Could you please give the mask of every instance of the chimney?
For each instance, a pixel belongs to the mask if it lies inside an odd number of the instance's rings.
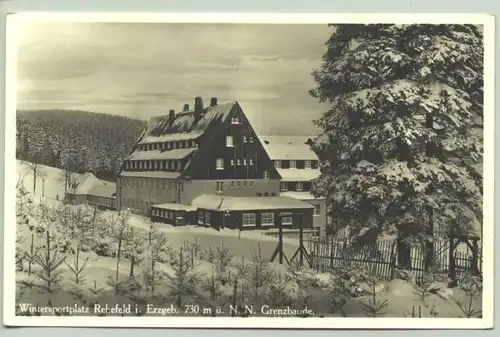
[[[212,107],[217,106],[218,102],[217,104],[217,97],[212,97],[210,103],[210,107]]]
[[[199,97],[195,97],[194,110],[194,114],[196,122],[197,121],[201,118],[203,111],[203,103],[202,98],[198,96]]]
[[[175,110],[171,109],[170,111],[169,109],[169,126],[170,128],[173,124],[175,117]]]
[[[189,111],[189,104],[184,104],[183,111],[185,112]]]

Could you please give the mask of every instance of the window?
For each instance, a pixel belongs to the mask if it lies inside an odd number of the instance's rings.
[[[198,214],[198,223],[200,224],[204,224],[204,213],[203,211],[199,211]]]
[[[237,181],[236,184],[236,185],[239,189],[241,186],[241,181]]]
[[[250,158],[249,161],[249,165],[253,165],[254,163],[252,158]]]
[[[235,182],[233,181],[232,180],[230,184],[232,189],[233,188],[235,187]]]
[[[263,176],[264,179],[269,179],[270,178],[269,171],[265,170],[267,171],[264,171]]]
[[[166,148],[167,150],[171,148],[171,142],[167,142],[166,144]]]
[[[219,181],[217,181],[216,184],[217,192],[223,192],[223,182]]]
[[[242,226],[245,227],[254,227],[256,223],[255,219],[256,221],[255,213],[244,213],[242,217]]]
[[[254,185],[254,181],[249,181],[249,187],[253,187]]]
[[[243,160],[243,165],[247,165],[247,161],[245,157]]]
[[[232,117],[231,120],[231,124],[240,124],[240,118],[238,117]]]
[[[274,213],[262,213],[261,218],[261,225],[264,226],[273,226],[274,224]]]
[[[305,163],[305,167],[306,169],[310,169],[311,167],[311,161],[310,160],[306,160]]]
[[[160,161],[159,163],[160,163],[159,169],[162,170],[164,169],[164,161]]]
[[[277,168],[281,168],[281,161],[279,160],[275,160],[274,163],[275,167]]]
[[[247,180],[243,181],[243,187],[247,187],[247,181],[245,181]]]
[[[170,161],[166,161],[165,164],[165,168],[168,170],[172,169],[171,168],[171,162]]]
[[[179,187],[180,191],[184,191],[184,182],[180,181],[179,183]]]
[[[234,163],[234,159],[231,159],[230,164],[231,162],[231,166],[234,166],[235,162]]]
[[[154,170],[158,170],[158,163],[156,160],[154,163]]]
[[[226,136],[226,146],[228,147],[232,147],[234,146],[233,141],[233,137],[231,136]]]
[[[320,215],[321,211],[321,205],[317,204],[318,205],[314,205],[314,215],[316,216]]]
[[[248,138],[249,143],[253,143],[253,138],[254,137],[250,136]]]
[[[240,166],[241,164],[241,163],[240,159],[237,159],[237,165]]]
[[[303,183],[301,182],[297,182],[296,187],[296,191],[302,191],[303,189]]]
[[[224,159],[222,158],[218,158],[216,161],[216,169],[219,170],[224,170]]]
[[[210,218],[211,213],[207,211],[205,214],[205,224],[210,225],[211,217]]]
[[[281,187],[281,191],[287,191],[288,189],[288,184],[285,182],[281,182],[280,187]]]
[[[189,141],[187,140],[186,139],[184,146],[186,148],[190,147]]]
[[[173,219],[174,215],[174,212],[172,211],[168,211],[167,214],[168,219]]]
[[[282,215],[282,225],[292,225],[293,223],[292,214],[290,213],[286,213]]]
[[[149,161],[148,164],[148,169],[151,170],[152,170],[153,166],[153,165],[152,161]]]
[[[290,168],[296,168],[296,161],[292,160],[291,162],[290,160]]]
[[[247,143],[247,137],[245,136],[243,136],[243,142],[246,143]]]

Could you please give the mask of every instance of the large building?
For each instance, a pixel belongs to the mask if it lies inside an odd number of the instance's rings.
[[[294,198],[314,205],[313,227],[324,230],[326,225],[326,203],[325,198],[315,198],[311,192],[311,182],[321,174],[318,165],[318,157],[308,144],[308,140],[315,137],[291,136],[260,136],[260,139],[266,151],[273,162],[275,167],[282,178],[280,185],[280,195]]]
[[[187,103],[181,112],[170,110],[168,114],[151,119],[139,138],[130,154],[123,162],[117,184],[117,197],[118,209],[127,208],[137,213],[150,216],[155,220],[177,225],[196,224],[218,228],[222,227],[248,229],[261,229],[277,227],[281,224],[294,228],[298,227],[311,228],[314,209],[312,205],[293,198],[280,196],[280,183],[281,177],[237,101],[219,105],[216,98],[212,98],[207,108],[200,97],[196,97],[192,110]]]

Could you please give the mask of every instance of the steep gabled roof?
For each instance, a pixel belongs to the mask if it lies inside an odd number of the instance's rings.
[[[111,182],[106,181],[99,179],[93,174],[91,172],[87,172],[79,177],[75,182],[73,189],[69,189],[66,193],[77,195],[89,195],[112,198],[116,192],[116,184]]]
[[[205,108],[200,120],[196,120],[194,111],[181,112],[176,114],[170,126],[168,114],[152,118],[138,140],[137,144],[145,144],[159,142],[191,140],[196,139],[203,135],[212,122],[217,120],[224,121],[229,115],[236,102],[232,102],[212,107]]]
[[[136,145],[190,140],[194,140],[202,136],[210,130],[215,130],[218,128],[213,128],[216,124],[220,125],[225,122],[233,109],[239,103],[235,102],[204,108],[200,118],[196,119],[194,110],[175,114],[173,121],[170,121],[170,115],[168,114],[152,118],[149,122],[137,141],[133,151],[125,160],[177,160],[188,159],[181,172],[157,171],[121,171],[119,175],[126,177],[156,177],[161,178],[174,179],[178,177],[189,168],[194,157],[199,153],[199,149],[195,147],[181,148],[173,148],[161,150],[154,150],[142,151]]]
[[[259,136],[262,143],[269,156],[273,160],[318,160],[318,157],[306,142],[315,137],[299,136]]]

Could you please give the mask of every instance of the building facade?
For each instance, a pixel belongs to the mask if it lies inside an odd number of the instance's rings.
[[[288,136],[260,136],[261,141],[272,162],[282,178],[280,184],[280,195],[297,199],[308,203],[314,206],[313,219],[313,227],[324,231],[327,222],[326,199],[314,197],[311,192],[312,181],[320,175],[318,156],[313,152],[308,144],[308,140],[314,137]]]
[[[251,228],[243,226],[243,215],[246,210],[233,208],[231,204],[221,202],[215,207],[208,201],[223,198],[232,198],[244,204],[253,205],[259,199],[265,202],[281,203],[273,208],[276,212],[291,209],[294,214],[306,214],[314,208],[305,203],[297,204],[293,198],[280,198],[280,188],[281,176],[276,169],[239,104],[235,102],[219,105],[216,98],[211,98],[209,107],[205,107],[201,97],[196,97],[192,111],[186,103],[180,113],[170,110],[168,114],[151,119],[136,143],[130,155],[124,160],[119,175],[117,186],[117,198],[118,208],[128,208],[135,212],[150,216],[156,220],[176,225],[194,224],[207,225],[207,211],[211,220],[208,225],[218,228]],[[255,214],[256,219],[264,213],[264,209],[248,209]],[[227,222],[216,221],[219,217]],[[256,225],[253,229],[261,228]]]

